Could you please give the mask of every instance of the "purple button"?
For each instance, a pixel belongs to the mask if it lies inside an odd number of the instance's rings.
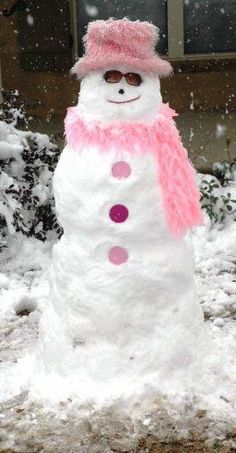
[[[115,163],[114,163],[112,167],[112,173],[113,177],[120,179],[129,177],[131,173],[131,168],[129,164],[124,161],[120,161]]]
[[[116,204],[118,205],[114,205],[110,210],[109,215],[111,220],[116,223],[121,223],[125,222],[128,217],[129,213],[128,209],[124,205]]]
[[[127,262],[128,258],[128,254],[127,250],[122,247],[118,246],[115,246],[111,248],[109,252],[109,260],[112,264],[119,265],[124,263]]]

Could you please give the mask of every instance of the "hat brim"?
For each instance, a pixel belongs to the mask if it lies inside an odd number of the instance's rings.
[[[172,70],[171,64],[167,61],[162,59],[156,55],[149,59],[141,59],[130,56],[120,54],[114,58],[114,55],[103,55],[99,58],[90,58],[86,56],[79,59],[71,69],[72,74],[74,74],[80,79],[86,76],[89,72],[100,69],[106,68],[110,68],[113,66],[123,65],[128,66],[135,70],[138,70],[149,73],[156,73],[160,77],[165,77],[171,74]]]

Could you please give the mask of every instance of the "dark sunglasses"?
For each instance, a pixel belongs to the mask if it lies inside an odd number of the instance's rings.
[[[118,83],[123,78],[121,77],[125,77],[126,81],[129,85],[135,86],[139,86],[142,82],[142,79],[140,75],[135,73],[130,72],[125,74],[123,74],[119,71],[115,70],[109,70],[111,71],[107,71],[104,75],[104,78],[107,83]]]

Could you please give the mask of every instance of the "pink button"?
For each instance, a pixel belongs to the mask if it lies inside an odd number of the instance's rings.
[[[129,164],[123,161],[120,161],[113,164],[112,169],[112,173],[113,177],[120,179],[129,177],[131,173],[131,168]]]
[[[127,262],[128,258],[128,254],[127,250],[119,246],[113,246],[109,252],[109,260],[112,264],[119,265],[124,263]]]
[[[128,208],[127,210],[126,206],[117,204],[118,205],[114,205],[110,210],[109,215],[112,221],[116,223],[121,223],[125,222],[128,217],[129,213]]]

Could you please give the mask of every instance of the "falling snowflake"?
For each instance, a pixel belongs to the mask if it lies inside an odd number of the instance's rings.
[[[216,129],[216,130],[215,134],[216,138],[222,138],[220,137],[224,136],[226,130],[226,126],[221,124],[217,124]]]
[[[190,129],[190,133],[189,142],[191,143],[194,136],[194,133],[192,127]]]
[[[93,5],[86,4],[85,7],[86,12],[89,17],[97,17],[98,15],[98,10],[97,6]]]
[[[27,17],[27,19],[26,19],[29,26],[33,26],[34,24],[34,19],[32,15],[30,14],[28,14]]]
[[[192,91],[191,94],[191,100],[192,98],[190,106],[190,110],[194,110],[194,95]]]

